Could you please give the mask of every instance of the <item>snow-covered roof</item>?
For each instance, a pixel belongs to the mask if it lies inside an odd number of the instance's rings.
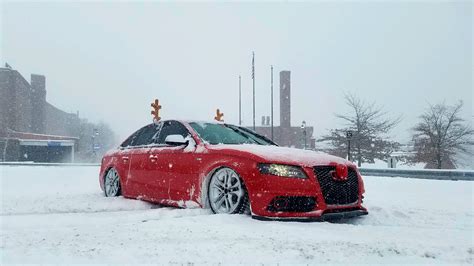
[[[20,132],[7,129],[7,131],[1,131],[0,133],[0,137],[13,139],[30,140],[72,140],[74,141],[79,139],[79,138],[71,136],[65,136],[53,135],[41,134],[25,132]]]

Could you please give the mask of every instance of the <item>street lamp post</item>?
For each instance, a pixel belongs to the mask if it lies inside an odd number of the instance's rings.
[[[96,159],[96,153],[98,146],[96,144],[96,136],[97,138],[100,134],[99,135],[99,130],[95,128],[93,129],[93,133],[91,137],[92,137],[92,149],[94,160]]]
[[[346,131],[346,136],[348,143],[347,157],[350,162],[351,160],[351,155],[350,151],[351,143],[351,139],[353,135],[352,131],[348,130],[350,131]]]
[[[303,131],[304,144],[304,148],[305,150],[307,145],[306,141],[307,143],[306,138],[306,122],[304,121],[302,121],[302,123],[301,127]]]

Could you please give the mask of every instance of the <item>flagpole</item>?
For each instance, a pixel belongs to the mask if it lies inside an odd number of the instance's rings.
[[[242,121],[241,116],[241,77],[239,74],[239,124],[240,126]]]
[[[252,54],[252,71],[253,89],[253,128],[254,132],[256,130],[255,121],[255,72],[254,59],[255,55],[253,51]]]
[[[271,65],[271,139],[273,142],[274,138],[274,132],[273,115],[273,65]]]

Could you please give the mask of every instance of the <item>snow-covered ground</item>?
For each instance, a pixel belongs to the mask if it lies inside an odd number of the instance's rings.
[[[473,232],[474,219],[473,196],[474,182],[460,181],[435,181],[400,178],[366,177],[366,205],[371,213],[367,216],[337,223],[311,223],[259,221],[243,215],[211,215],[208,210],[166,208],[135,200],[103,197],[98,184],[96,167],[74,167],[0,166],[1,198],[0,264],[19,263],[172,263],[180,264],[189,263],[262,263],[303,264],[330,263],[406,264],[410,263],[433,264],[472,264],[474,255]]]

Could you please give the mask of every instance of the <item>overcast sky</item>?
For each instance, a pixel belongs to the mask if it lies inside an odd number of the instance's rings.
[[[315,137],[319,138],[328,129],[342,125],[334,117],[334,112],[348,113],[343,98],[344,92],[351,92],[368,101],[375,101],[394,116],[403,115],[403,120],[393,133],[397,140],[407,141],[412,126],[428,103],[465,101],[463,116],[472,123],[473,103],[472,2],[360,2],[269,3],[132,3],[23,3],[3,2],[1,9],[0,60],[10,64],[28,79],[31,73],[46,75],[47,101],[68,112],[79,111],[81,117],[94,121],[106,121],[123,138],[142,125],[151,121],[149,105],[154,98],[159,98],[163,108],[161,117],[170,118],[212,120],[217,107],[223,111],[227,122],[238,123],[238,75],[242,76],[244,124],[252,125],[252,106],[251,55],[254,50],[256,55],[257,125],[261,116],[270,114],[270,64],[275,67],[275,123],[279,124],[279,70],[292,70],[292,125],[300,125],[303,119],[316,128]]]

